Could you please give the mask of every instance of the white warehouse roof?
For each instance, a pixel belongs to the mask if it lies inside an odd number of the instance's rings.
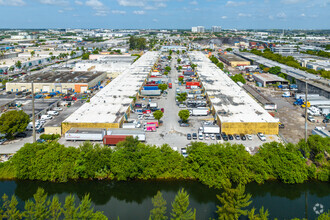
[[[274,123],[277,121],[264,109],[226,74],[214,64],[201,52],[194,51],[196,52],[189,52],[192,62],[198,65],[197,72],[214,108],[220,119],[221,123],[225,123],[238,122],[247,123],[251,122],[255,123],[259,122],[268,123]]]
[[[95,96],[91,98],[90,103],[86,103],[64,121],[68,123],[118,123],[124,115],[133,99],[129,97],[136,95],[150,71],[159,56],[159,52],[147,52],[120,75],[112,81],[100,91]]]

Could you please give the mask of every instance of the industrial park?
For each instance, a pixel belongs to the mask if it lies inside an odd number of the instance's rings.
[[[311,39],[306,46],[298,46],[302,51],[280,49],[284,43],[286,48],[294,47],[281,40],[266,41],[264,36],[278,36],[267,32],[226,31],[217,26],[208,31],[203,27],[192,27],[191,38],[179,36],[185,32],[163,30],[143,31],[122,31],[113,33],[122,37],[92,43],[81,41],[85,34],[79,30],[49,31],[59,36],[74,32],[74,36],[64,43],[59,40],[45,41],[48,32],[33,32],[30,40],[13,37],[3,41],[1,60],[2,92],[0,97],[2,113],[14,110],[23,110],[31,119],[26,132],[14,134],[24,139],[7,140],[5,133],[1,143],[0,153],[14,153],[25,143],[35,138],[32,131],[38,130],[36,137],[43,133],[48,134],[60,135],[59,142],[68,146],[79,146],[82,140],[114,145],[130,136],[152,145],[170,144],[175,151],[184,152],[191,141],[200,141],[208,143],[219,143],[230,142],[243,144],[248,152],[255,153],[264,142],[295,142],[309,134],[316,134],[326,137],[330,135],[326,128],[330,120],[329,79],[316,73],[329,74],[329,59],[320,58],[322,64],[317,66],[309,64],[305,51],[319,51],[321,47],[311,45]],[[298,69],[255,54],[260,53],[272,53],[296,58],[302,67]],[[132,36],[141,40],[147,33],[153,37],[153,49],[149,51],[133,49],[131,44]],[[304,113],[306,86],[308,90],[307,95],[308,118],[301,117]],[[297,112],[297,118],[292,122],[292,115],[287,115],[288,108]],[[188,119],[178,117],[180,110],[188,110]],[[100,36],[102,31],[95,30],[88,32],[88,36]],[[226,38],[226,34],[237,34],[237,39]],[[43,39],[43,46],[36,47],[38,38]],[[156,111],[161,111],[161,117],[157,119],[153,116]],[[210,40],[219,35],[223,41]],[[25,32],[16,32],[21,36],[30,36]],[[196,34],[200,36],[199,40],[193,40]],[[151,38],[146,36],[147,42],[151,43]],[[322,39],[325,46],[327,38]],[[36,138],[40,143],[45,140]],[[304,131],[303,126],[309,130]]]

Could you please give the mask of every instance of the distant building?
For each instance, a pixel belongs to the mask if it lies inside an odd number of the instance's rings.
[[[295,47],[273,47],[272,50],[274,53],[280,53],[278,54],[288,53],[290,54],[298,52],[298,49]]]
[[[264,87],[266,87],[267,85],[278,84],[276,83],[283,84],[288,84],[288,81],[278,76],[273,74],[263,73],[261,74],[254,74],[253,77],[256,82],[260,82],[263,86]]]
[[[250,65],[250,61],[244,59],[233,54],[220,54],[219,57],[220,60],[228,65],[233,66],[231,67],[242,66],[246,66]]]
[[[221,26],[212,26],[212,32],[221,32],[222,30]]]
[[[205,27],[203,26],[199,26],[195,27],[192,27],[192,32],[195,33],[204,33],[205,31]]]

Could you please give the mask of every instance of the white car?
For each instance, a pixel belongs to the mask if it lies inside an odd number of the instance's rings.
[[[62,111],[64,110],[60,107],[54,107],[53,110],[56,111]]]
[[[186,108],[187,106],[183,104],[181,104],[180,103],[179,108]]]
[[[41,118],[41,120],[51,120],[53,117],[49,115],[42,115]]]
[[[202,133],[199,133],[199,140],[203,140],[204,138]]]
[[[59,115],[59,112],[55,111],[48,111],[47,114],[52,116],[56,116]]]
[[[211,134],[210,137],[212,140],[215,140],[215,135],[213,134]]]
[[[307,118],[310,122],[315,123],[317,121],[313,118],[315,117],[309,116]]]
[[[266,141],[266,138],[264,134],[259,132],[257,135],[261,141]]]
[[[207,140],[210,138],[209,134],[205,134],[204,139]]]
[[[252,135],[247,134],[246,137],[248,140],[252,140]]]

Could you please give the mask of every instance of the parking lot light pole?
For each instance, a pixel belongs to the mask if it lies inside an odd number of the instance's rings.
[[[34,98],[34,85],[33,80],[31,84],[32,96],[32,116],[33,132],[33,143],[37,142],[36,141],[36,137],[35,122],[35,113]]]
[[[307,105],[308,101],[307,100],[308,90],[307,77],[305,80],[305,141],[307,144],[307,137],[308,139],[307,134],[307,127],[308,129],[307,120]]]

